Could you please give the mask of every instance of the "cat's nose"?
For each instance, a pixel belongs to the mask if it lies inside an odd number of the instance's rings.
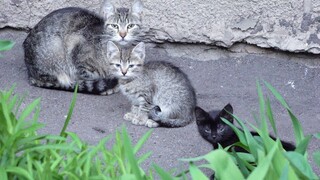
[[[212,135],[213,138],[216,138],[216,135]]]
[[[124,77],[127,73],[127,71],[121,71]]]
[[[125,32],[119,32],[119,34],[123,39],[125,37],[127,33]]]

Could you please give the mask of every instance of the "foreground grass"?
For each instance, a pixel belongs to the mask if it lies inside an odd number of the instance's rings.
[[[44,126],[38,122],[40,106],[39,106],[40,98],[34,101],[21,111],[20,107],[22,100],[16,95],[12,95],[13,88],[6,92],[0,92],[0,163],[0,179],[76,179],[153,179],[151,175],[146,174],[140,167],[140,163],[149,157],[150,153],[145,154],[141,157],[136,157],[136,154],[150,135],[151,131],[145,134],[134,147],[132,144],[125,128],[116,132],[115,137],[109,136],[105,137],[95,146],[89,145],[81,140],[76,134],[69,132],[64,132],[70,119],[75,102],[76,94],[74,94],[73,100],[64,127],[59,135],[39,135],[35,132]],[[111,149],[107,149],[106,144],[113,138],[115,141]]]
[[[320,134],[310,135],[305,135],[298,120],[293,114],[291,109],[278,92],[269,84],[265,83],[267,87],[288,112],[293,125],[297,147],[295,151],[286,152],[278,139],[274,140],[270,138],[267,122],[271,124],[273,131],[277,136],[277,130],[269,99],[263,96],[261,88],[257,83],[260,105],[260,116],[257,120],[258,126],[247,123],[260,135],[254,138],[249,132],[248,128],[237,116],[233,116],[244,131],[240,131],[237,127],[225,120],[232,127],[241,141],[225,149],[221,148],[200,157],[181,160],[189,163],[189,169],[184,172],[176,172],[177,176],[170,173],[155,165],[146,172],[139,165],[152,154],[148,153],[140,157],[136,155],[150,135],[151,131],[147,132],[136,145],[132,144],[125,128],[117,131],[114,137],[110,135],[104,138],[96,145],[89,145],[83,141],[74,133],[65,131],[71,118],[76,99],[76,93],[74,94],[65,123],[59,135],[39,135],[35,132],[44,126],[38,122],[40,107],[40,99],[37,99],[22,109],[23,98],[13,95],[14,87],[7,91],[0,91],[0,179],[116,179],[154,179],[154,174],[163,179],[187,179],[187,172],[194,179],[209,179],[202,171],[203,168],[214,170],[216,179],[319,179],[312,169],[308,161],[307,148],[311,137],[320,138]],[[248,150],[248,153],[239,153],[232,151],[232,146],[240,146]],[[316,151],[313,156],[316,163],[320,165],[320,152]],[[207,160],[206,164],[195,166],[194,161]],[[106,148],[111,139],[113,143],[110,149]]]

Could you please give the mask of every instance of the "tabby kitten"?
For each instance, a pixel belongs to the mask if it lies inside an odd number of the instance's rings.
[[[131,112],[129,112],[124,115],[124,119],[130,121],[136,125],[143,125],[151,128],[160,126],[171,127],[179,127],[187,125],[194,120],[194,110],[196,103],[195,92],[186,74],[183,73],[180,69],[169,63],[158,61],[145,62],[145,44],[142,42],[133,48],[119,48],[116,44],[109,42],[107,47],[108,55],[111,65],[111,71],[113,75],[119,79],[119,83],[120,91],[132,102]]]
[[[237,136],[229,125],[225,124],[220,118],[224,118],[233,123],[233,115],[232,117],[233,110],[232,106],[228,103],[220,112],[212,111],[208,113],[199,107],[196,107],[195,111],[196,117],[196,121],[200,135],[207,141],[212,144],[214,149],[217,149],[219,144],[224,148],[237,142],[240,142]],[[291,151],[295,150],[295,146],[290,143],[281,140],[284,150]],[[241,152],[245,152],[247,151],[239,147],[235,147],[235,151]],[[258,132],[250,132],[254,136],[258,136]],[[271,138],[275,140],[276,138],[270,135]]]
[[[132,9],[120,8],[115,9],[109,0],[105,0],[101,7],[100,15],[81,8],[71,7],[57,10],[44,17],[30,32],[23,44],[25,52],[25,63],[27,68],[30,84],[39,87],[66,90],[73,90],[77,82],[79,85],[79,92],[107,95],[115,92],[118,82],[116,78],[110,77],[109,68],[109,63],[106,54],[106,44],[110,39],[121,45],[130,45],[139,40],[142,35],[141,26],[141,16],[143,7],[140,0],[135,0],[131,8]]]

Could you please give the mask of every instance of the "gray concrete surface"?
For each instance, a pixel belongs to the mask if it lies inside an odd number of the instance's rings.
[[[143,20],[147,28],[147,33],[146,40],[153,42],[174,42],[197,43],[211,44],[225,47],[229,47],[238,42],[244,42],[262,47],[275,48],[286,51],[297,52],[308,52],[316,54],[320,54],[320,0],[239,0],[235,1],[225,0],[216,1],[210,0],[192,0],[186,1],[164,0],[141,0],[145,5],[144,16]],[[0,28],[4,27],[25,28],[32,28],[39,20],[50,12],[59,8],[71,6],[77,6],[89,9],[97,12],[99,8],[101,0],[94,0],[90,1],[82,0],[58,0],[54,1],[50,0],[34,1],[12,0],[4,0],[0,2]],[[134,0],[110,0],[116,4],[129,4]]]
[[[252,113],[258,113],[258,100],[256,90],[256,79],[263,79],[272,84],[286,99],[295,114],[300,120],[306,134],[312,134],[320,131],[320,57],[300,54],[286,54],[274,51],[262,54],[234,53],[224,50],[201,46],[193,46],[177,44],[148,44],[147,55],[147,60],[164,60],[172,62],[188,74],[197,92],[198,105],[207,110],[220,109],[228,103],[232,103],[236,116],[254,123]],[[23,51],[21,44],[27,34],[22,31],[0,30],[0,39],[10,39],[16,42],[14,48],[10,51],[2,53],[5,57],[0,59],[0,90],[8,89],[16,83],[16,94],[28,94],[25,104],[29,103],[36,98],[41,97],[41,106],[40,121],[47,126],[40,132],[57,134],[62,127],[72,96],[71,92],[43,89],[30,86],[27,82],[26,68],[23,59]],[[112,134],[124,124],[135,143],[149,128],[141,126],[135,126],[121,119],[125,112],[129,110],[129,104],[126,98],[119,94],[108,96],[102,96],[79,94],[74,113],[68,131],[74,132],[92,145],[107,135]],[[140,153],[152,151],[152,157],[146,161],[145,167],[155,163],[168,170],[174,168],[182,169],[186,167],[186,163],[182,163],[177,159],[204,155],[212,149],[198,134],[195,122],[185,127],[172,129],[164,128],[156,128]],[[280,135],[284,140],[293,141],[294,137],[289,119],[284,110],[268,92],[273,107]],[[308,151],[313,152],[320,149],[319,141],[313,140]],[[199,49],[200,54],[194,54],[191,59],[185,56],[184,51]]]

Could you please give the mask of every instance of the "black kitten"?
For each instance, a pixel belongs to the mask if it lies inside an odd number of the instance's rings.
[[[237,136],[230,126],[224,123],[220,118],[224,118],[233,123],[233,117],[231,114],[233,113],[233,109],[231,105],[227,104],[222,111],[211,111],[208,113],[199,107],[196,107],[195,111],[196,117],[196,121],[200,135],[206,140],[213,145],[213,149],[217,149],[219,144],[224,148],[237,142],[240,142]],[[281,141],[284,149],[288,151],[293,151],[296,147],[292,144],[287,142]],[[239,147],[235,147],[235,151],[240,152],[247,152],[243,148]],[[250,132],[254,136],[258,136],[258,132]],[[276,138],[270,135],[271,138],[275,140]]]

